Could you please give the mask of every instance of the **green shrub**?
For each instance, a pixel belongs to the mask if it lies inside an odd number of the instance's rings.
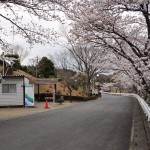
[[[60,98],[56,100],[57,103],[62,104],[64,101],[64,97],[62,95]]]
[[[99,97],[95,95],[96,96],[91,96],[83,99],[86,101],[93,100],[95,100]]]

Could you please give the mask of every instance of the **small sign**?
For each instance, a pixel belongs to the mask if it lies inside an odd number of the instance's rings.
[[[57,84],[58,83],[60,79],[58,78],[52,78],[54,79],[50,78],[52,79],[48,78],[38,78],[35,83],[35,84],[39,84],[42,85],[40,84],[46,85],[53,84]]]
[[[34,85],[32,84],[26,84],[25,87],[25,106],[34,106]]]

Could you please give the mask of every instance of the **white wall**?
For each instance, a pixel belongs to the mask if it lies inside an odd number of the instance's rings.
[[[0,85],[0,106],[5,106],[20,105],[24,105],[23,89],[23,77],[19,77],[19,78],[16,77],[12,78],[14,77],[7,78],[9,77],[5,78],[4,81],[3,79]],[[16,84],[17,92],[15,93],[2,93],[2,84]]]

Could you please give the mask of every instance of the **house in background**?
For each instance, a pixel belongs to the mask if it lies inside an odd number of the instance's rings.
[[[3,76],[1,80],[0,87],[0,106],[34,106],[34,86],[29,84],[29,80],[23,76]]]

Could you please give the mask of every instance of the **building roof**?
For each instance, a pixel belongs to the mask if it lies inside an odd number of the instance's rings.
[[[7,76],[2,76],[2,78],[24,78],[24,75],[5,75]]]
[[[60,81],[62,80],[59,78],[37,78],[35,82],[35,84],[47,85],[48,84],[56,84]]]

